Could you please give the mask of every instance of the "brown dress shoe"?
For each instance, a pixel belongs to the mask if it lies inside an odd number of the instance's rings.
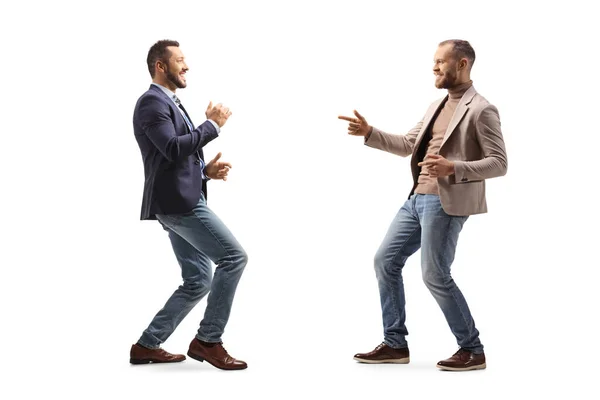
[[[450,358],[437,363],[437,367],[443,370],[454,371],[465,371],[482,369],[486,369],[486,362],[484,353],[479,354],[475,354],[470,351],[461,348]]]
[[[210,343],[202,342],[195,337],[190,344],[188,352],[188,356],[201,362],[205,360],[215,367],[224,370],[239,370],[247,368],[247,365],[244,361],[238,360],[230,356],[220,342],[218,343]]]
[[[376,364],[385,363],[408,364],[410,360],[409,355],[409,348],[394,349],[383,342],[372,351],[367,353],[359,353],[354,356],[354,360],[364,363]]]
[[[179,362],[183,361],[187,358],[183,355],[179,354],[172,354],[160,348],[152,349],[147,348],[142,346],[138,344],[134,344],[131,348],[130,353],[130,363],[133,364],[164,363]]]

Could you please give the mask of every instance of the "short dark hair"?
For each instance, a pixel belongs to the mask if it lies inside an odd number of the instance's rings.
[[[148,52],[147,61],[148,68],[151,76],[153,79],[155,76],[155,65],[157,61],[167,62],[170,57],[170,51],[166,48],[171,46],[179,47],[179,42],[172,40],[160,40],[153,45]]]
[[[475,62],[476,55],[475,57],[475,52],[473,48],[468,41],[455,39],[445,40],[438,45],[441,46],[448,44],[453,44],[453,54],[458,61],[462,58],[466,58],[469,62],[469,70]]]

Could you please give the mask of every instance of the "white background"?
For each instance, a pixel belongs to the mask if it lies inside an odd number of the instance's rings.
[[[598,337],[597,183],[599,34],[590,2],[521,2],[447,1],[406,2],[352,1],[223,1],[57,2],[26,1],[1,5],[2,94],[0,111],[2,195],[1,288],[2,398],[255,398],[278,399],[299,398],[539,398],[553,394],[597,399],[598,391],[591,379],[597,375]],[[420,278],[419,252],[409,260],[404,271],[411,361],[410,365],[373,366],[354,363],[352,354],[370,350],[382,340],[379,300],[372,259],[388,226],[411,187],[409,160],[371,149],[346,134],[346,124],[336,118],[357,108],[372,125],[393,133],[405,133],[417,123],[431,102],[445,94],[433,87],[432,60],[438,42],[451,38],[469,39],[478,54],[472,76],[477,90],[499,108],[509,161],[508,175],[488,182],[488,214],[470,217],[461,235],[452,273],[468,300],[486,349],[488,370],[462,374],[438,372],[434,364],[458,349],[442,314]],[[219,151],[234,164],[228,182],[210,182],[209,203],[248,251],[250,260],[239,287],[223,342],[232,355],[250,363],[246,372],[223,372],[190,359],[177,365],[129,366],[129,348],[180,282],[179,271],[166,234],[156,222],[139,222],[144,169],[131,125],[134,103],[151,83],[144,59],[151,44],[165,38],[178,40],[190,66],[187,89],[177,92],[197,125],[209,101],[226,103],[234,111],[219,137],[204,149],[208,159]],[[163,346],[171,352],[185,353],[205,309],[202,301]]]

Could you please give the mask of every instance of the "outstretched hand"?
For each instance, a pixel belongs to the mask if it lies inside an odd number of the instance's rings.
[[[206,176],[212,179],[222,180],[226,181],[229,170],[233,166],[228,162],[223,162],[219,161],[222,155],[220,151],[206,166],[204,172]]]
[[[354,111],[355,117],[338,116],[339,119],[344,120],[349,122],[348,129],[348,134],[355,136],[367,136],[371,132],[372,128],[367,122],[365,118],[355,110]]]

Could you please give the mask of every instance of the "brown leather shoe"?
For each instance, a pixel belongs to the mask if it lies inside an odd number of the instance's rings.
[[[183,361],[187,358],[183,355],[179,354],[172,354],[160,348],[154,349],[150,349],[142,346],[138,344],[134,344],[131,348],[130,353],[130,363],[133,364],[164,363],[179,362]]]
[[[194,359],[202,362],[205,360],[212,365],[217,368],[225,370],[239,370],[247,368],[247,365],[244,361],[238,360],[230,356],[220,342],[218,343],[210,343],[202,342],[195,337],[190,344],[187,355]]]
[[[410,360],[408,348],[395,349],[382,342],[373,351],[366,353],[359,353],[354,356],[354,360],[364,363],[376,364],[385,363],[408,364]]]
[[[486,362],[484,353],[479,354],[475,354],[470,351],[461,348],[450,358],[437,363],[437,367],[443,370],[454,371],[465,371],[482,369],[486,369]]]

